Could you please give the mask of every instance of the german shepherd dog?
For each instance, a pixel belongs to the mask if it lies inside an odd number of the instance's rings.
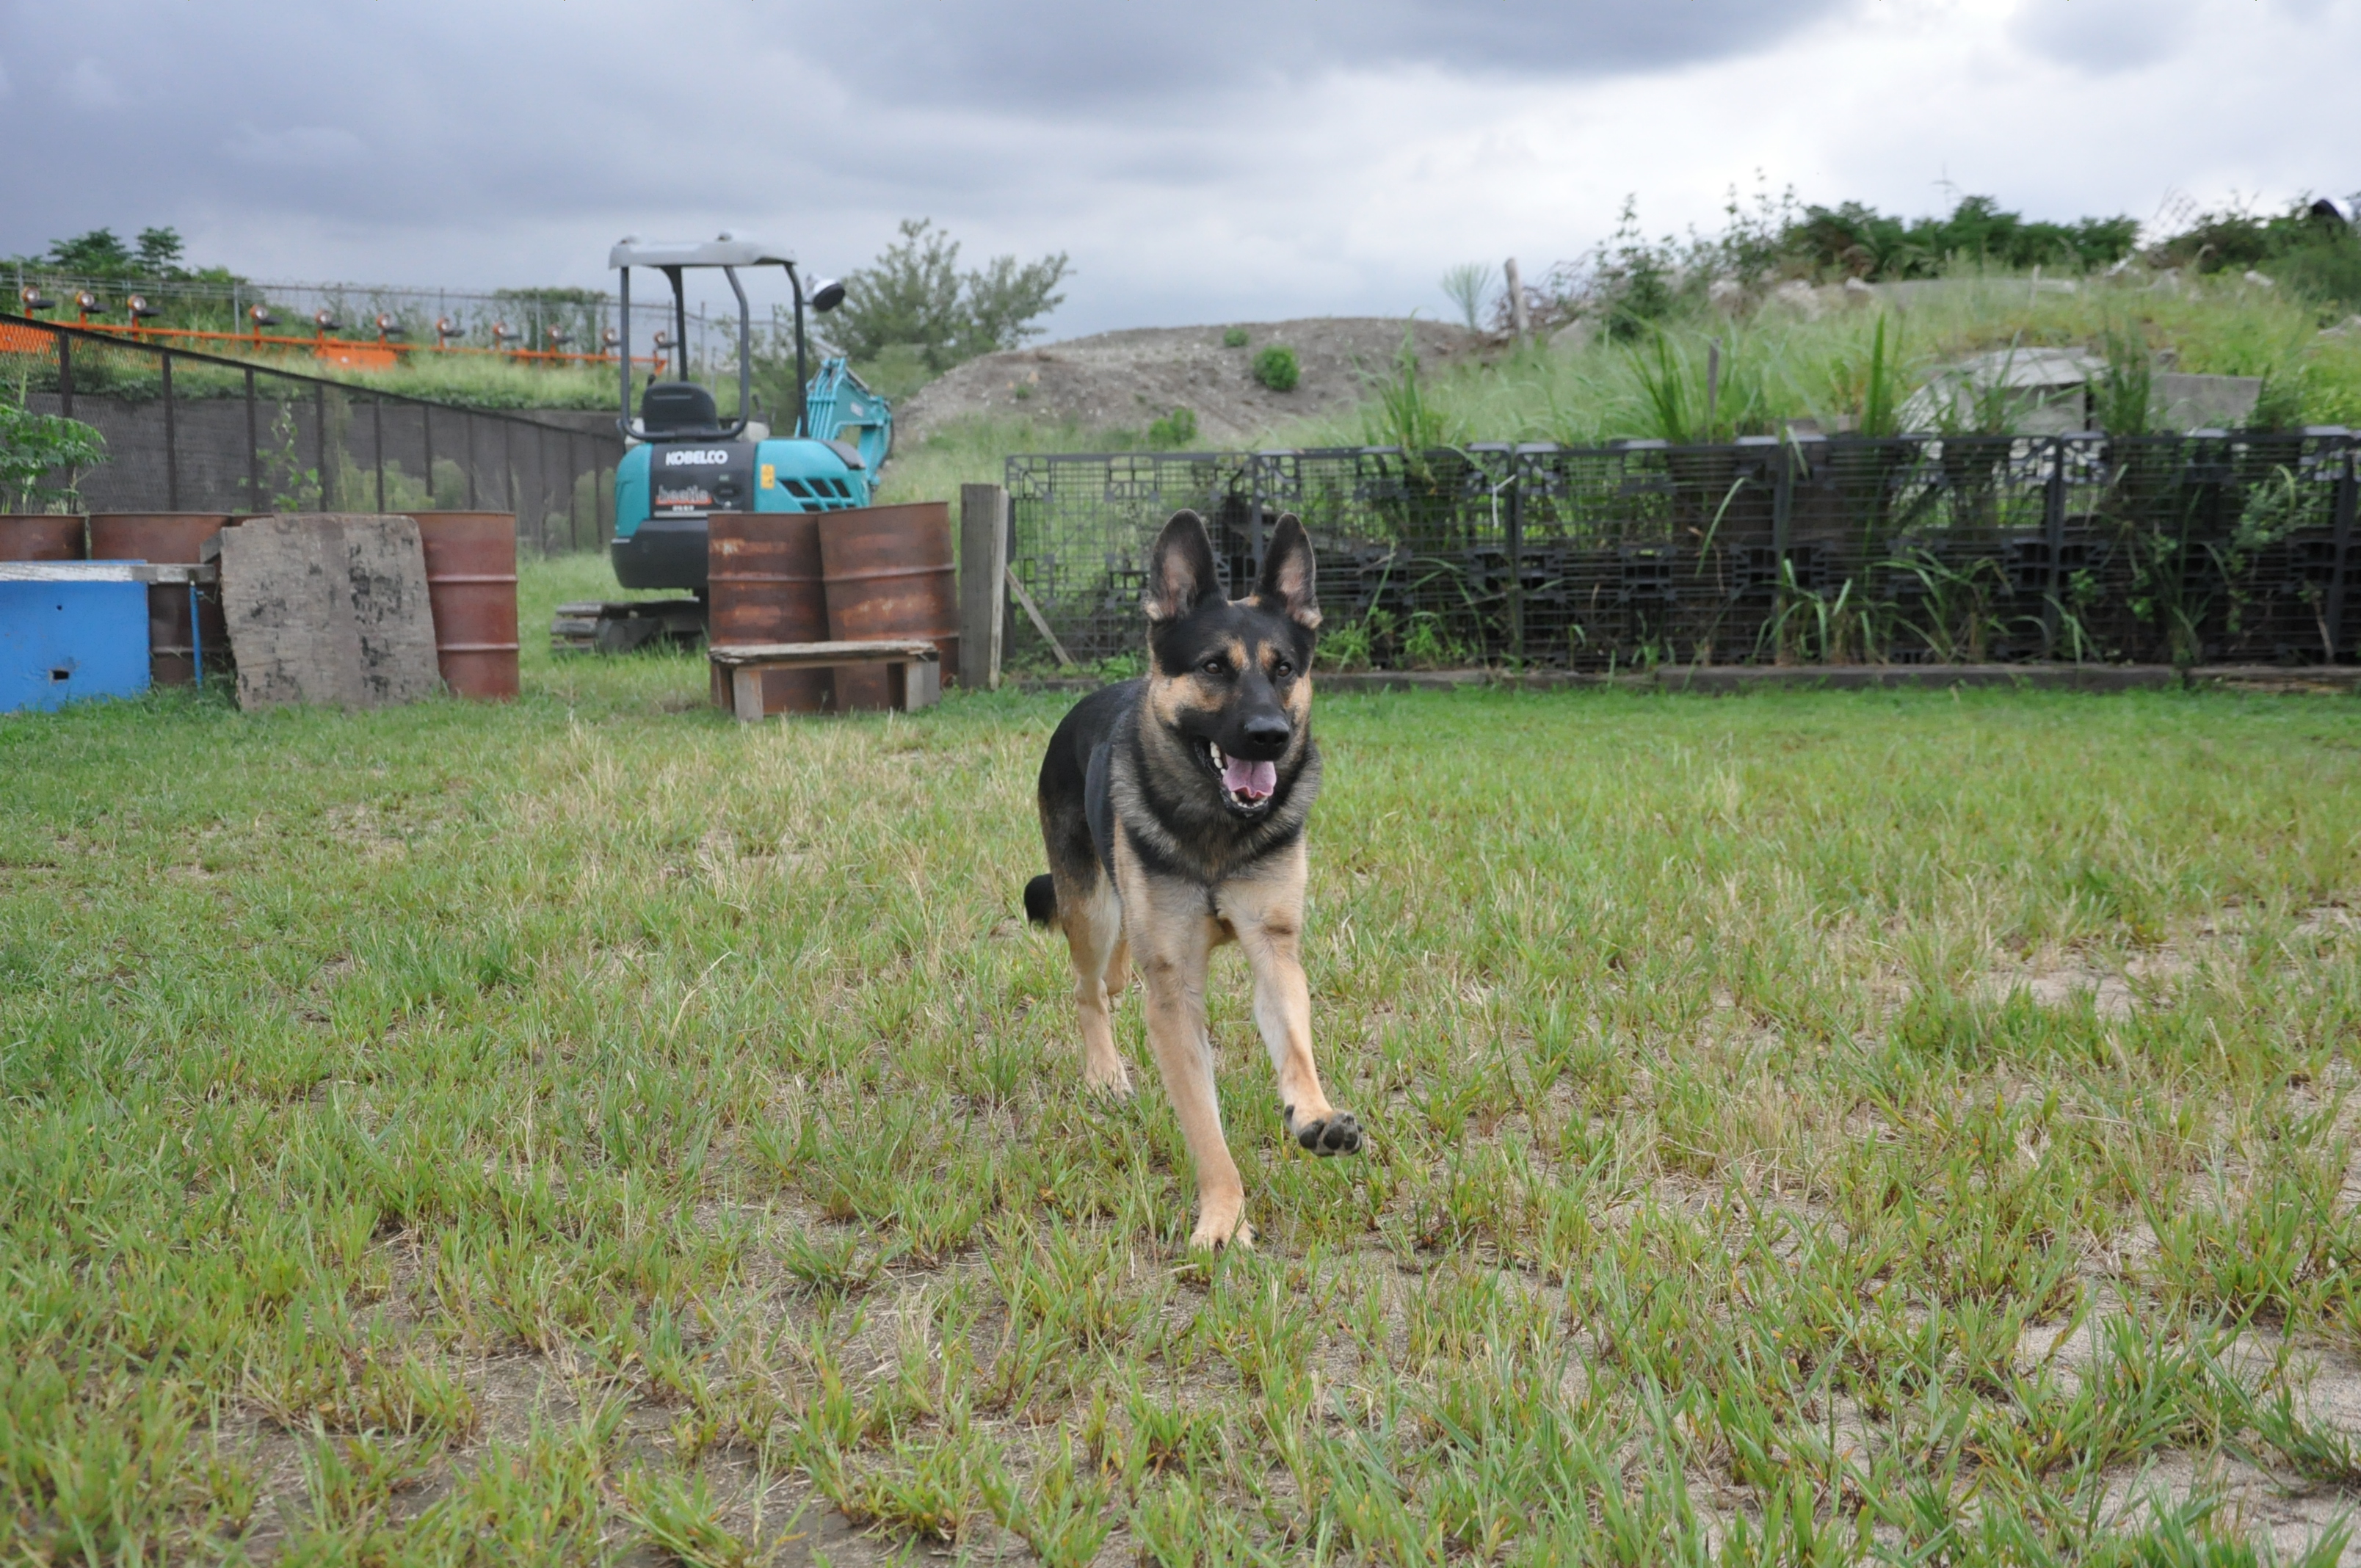
[[[1029,918],[1064,930],[1075,972],[1086,1086],[1119,1097],[1131,1093],[1130,1074],[1114,1042],[1109,1008],[1136,961],[1145,983],[1148,1040],[1196,1170],[1200,1211],[1191,1245],[1250,1245],[1241,1179],[1223,1135],[1202,998],[1212,950],[1233,939],[1242,945],[1252,971],[1255,1017],[1276,1070],[1285,1129],[1305,1149],[1321,1156],[1357,1152],[1363,1136],[1356,1119],[1328,1102],[1312,1054],[1309,992],[1299,956],[1307,861],[1304,829],[1322,774],[1309,724],[1316,609],[1314,550],[1295,516],[1279,518],[1252,597],[1228,599],[1203,521],[1185,510],[1171,519],[1155,542],[1143,603],[1148,621],[1149,674],[1090,694],[1055,730],[1039,773],[1038,807],[1050,871],[1024,890]]]

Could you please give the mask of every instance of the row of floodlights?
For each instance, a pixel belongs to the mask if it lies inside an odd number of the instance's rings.
[[[32,314],[55,309],[58,303],[44,295],[37,286],[27,285],[18,291],[24,313]],[[159,313],[136,292],[124,297],[123,310],[133,324]],[[381,342],[406,336],[407,329],[396,317],[381,313],[372,321]],[[467,328],[447,316],[438,318],[434,326],[439,348],[464,335]],[[84,290],[76,294],[73,303],[82,320],[105,313],[103,303],[95,294]],[[497,347],[522,342],[523,334],[502,320],[492,323],[488,331]],[[317,336],[343,330],[345,323],[327,309],[316,311],[311,318]],[[280,323],[280,317],[259,303],[246,312],[256,333]],[[553,323],[544,334],[550,351],[559,351],[573,339],[571,333]],[[620,345],[619,332],[609,326],[599,334],[601,348],[610,352]],[[658,330],[653,342],[660,354],[672,346],[668,333]]]

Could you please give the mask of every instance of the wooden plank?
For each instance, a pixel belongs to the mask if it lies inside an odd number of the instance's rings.
[[[734,716],[741,722],[758,722],[764,717],[762,670],[756,667],[739,667],[731,671],[731,686]]]
[[[58,582],[107,582],[176,585],[213,582],[217,573],[213,565],[102,561],[98,562],[0,562],[0,581]]]
[[[293,514],[255,519],[224,531],[220,554],[223,595],[236,665],[239,704],[246,708],[309,702],[370,708],[416,700],[441,689],[423,553],[416,523],[407,517],[351,514]]]
[[[910,640],[883,641],[840,641],[798,643],[738,644],[709,647],[708,652],[710,662],[729,668],[752,664],[781,668],[852,663],[937,662],[939,655],[933,641]]]
[[[1001,585],[1006,570],[1008,497],[1002,486],[969,483],[961,488],[960,616],[961,627],[959,684],[967,690],[994,689],[999,685],[1003,649],[1005,598]]]
[[[897,705],[902,711],[914,712],[935,706],[941,699],[940,665],[939,662],[914,661],[891,667],[899,679],[895,682]]]
[[[1049,643],[1061,665],[1068,668],[1075,667],[1075,663],[1056,636],[1046,618],[1011,567],[1005,568],[1005,581],[1036,628]]]

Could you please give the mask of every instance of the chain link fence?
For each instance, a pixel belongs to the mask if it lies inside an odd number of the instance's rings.
[[[50,486],[70,490],[77,510],[92,512],[206,511],[246,513],[299,510],[403,512],[429,510],[511,510],[518,517],[520,544],[547,554],[602,547],[611,530],[613,476],[623,444],[609,415],[582,416],[577,422],[464,408],[13,316],[0,315],[0,373],[34,411],[63,415],[95,427],[105,441],[106,460],[83,471],[50,476]]]
[[[1014,569],[1068,650],[1086,661],[1137,652],[1145,629],[1137,609],[1148,543],[1175,509],[1204,515],[1235,594],[1251,587],[1270,523],[1285,511],[1301,515],[1318,548],[1324,662],[1392,668],[1505,663],[1591,670],[1688,663],[2034,661],[2330,663],[2352,660],[2356,436],[2340,428],[2284,433],[1760,439],[1696,448],[1638,441],[1589,449],[1490,444],[1409,455],[1397,448],[1222,454],[1021,455],[1007,459]],[[1022,617],[1011,621],[1012,659],[1047,660],[1038,632]]]

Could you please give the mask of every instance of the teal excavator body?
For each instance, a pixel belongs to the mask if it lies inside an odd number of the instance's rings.
[[[628,588],[706,590],[708,517],[713,511],[819,511],[867,506],[873,500],[878,473],[892,445],[892,414],[887,401],[860,381],[842,357],[829,357],[806,388],[802,435],[771,436],[756,424],[728,439],[700,417],[686,430],[648,428],[648,438],[631,444],[618,466],[614,493],[615,529],[609,549],[618,581]],[[667,423],[660,406],[657,425]]]
[[[553,632],[561,645],[619,652],[662,638],[678,641],[701,635],[707,616],[708,517],[716,511],[829,511],[870,505],[892,444],[892,412],[886,400],[862,383],[841,356],[828,357],[808,378],[805,309],[825,313],[844,298],[840,282],[804,280],[788,253],[724,234],[712,242],[677,244],[623,239],[610,252],[609,265],[620,272],[620,429],[627,444],[616,472],[610,557],[620,584],[629,589],[682,589],[697,596],[689,600],[561,605]],[[784,269],[794,291],[797,399],[783,435],[751,419],[752,336],[741,269],[776,265]],[[738,299],[738,415],[724,421],[711,391],[688,377],[684,270],[719,269]],[[671,283],[675,331],[657,334],[658,373],[636,389],[631,345],[631,276],[634,268],[656,269]]]

